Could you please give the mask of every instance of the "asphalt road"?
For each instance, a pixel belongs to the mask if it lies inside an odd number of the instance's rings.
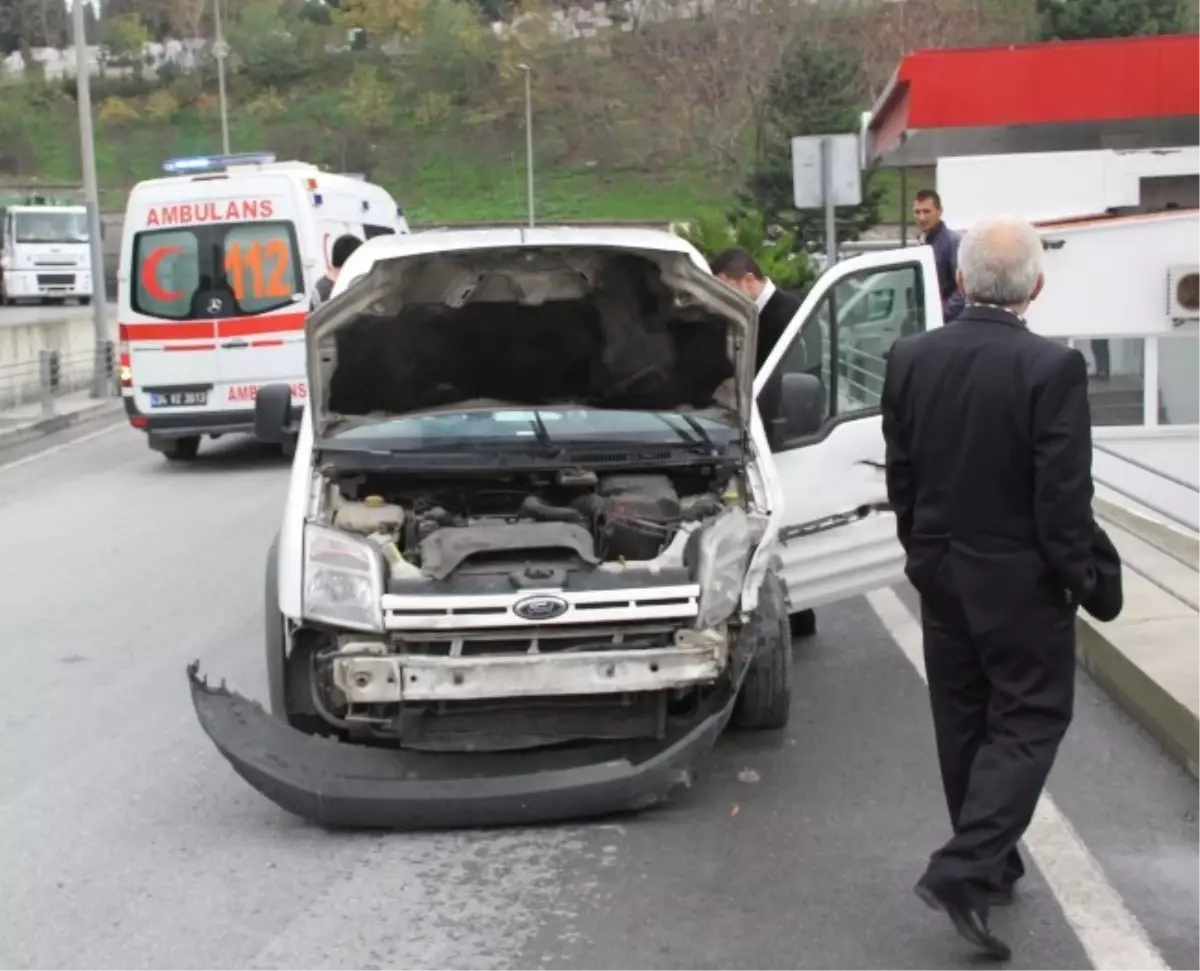
[[[0,585],[4,602],[0,697],[0,967],[156,967],[971,968],[977,965],[940,917],[923,908],[910,891],[927,855],[947,834],[922,680],[904,650],[908,597],[851,601],[819,612],[820,634],[796,646],[800,684],[790,728],[783,735],[727,736],[707,763],[698,784],[666,809],[601,823],[532,830],[409,835],[330,833],[288,816],[247,787],[212,748],[193,718],[184,666],[198,656],[207,672],[262,698],[260,599],[263,554],[278,520],[285,479],[283,462],[245,441],[209,444],[193,467],[174,467],[146,449],[142,437],[108,416],[0,457]],[[1197,788],[1086,679],[1080,679],[1077,718],[1050,783],[1055,807],[1040,815],[1019,902],[993,922],[1015,947],[1017,968],[1198,967]]]

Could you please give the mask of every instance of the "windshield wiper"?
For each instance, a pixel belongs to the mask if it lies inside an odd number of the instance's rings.
[[[670,427],[686,444],[694,446],[702,446],[715,453],[719,448],[701,424],[692,416],[688,414],[681,414],[669,417],[659,413],[657,417]],[[672,419],[676,417],[682,419],[688,426],[694,435],[688,434]]]

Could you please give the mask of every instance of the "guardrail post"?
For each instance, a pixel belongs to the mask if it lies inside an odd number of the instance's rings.
[[[54,399],[54,394],[58,384],[59,377],[58,370],[59,364],[57,350],[39,349],[39,387],[41,402],[41,409],[43,417],[51,417],[55,414]]]
[[[111,389],[112,394],[119,396],[120,392],[119,384],[116,379],[116,354],[115,345],[112,340],[106,340],[102,347],[103,372],[105,376],[107,386]]]

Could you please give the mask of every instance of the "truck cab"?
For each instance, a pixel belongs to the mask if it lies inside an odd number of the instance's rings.
[[[94,291],[86,207],[79,205],[34,204],[9,205],[0,213],[0,303],[8,305],[23,301],[36,301],[46,304],[74,299],[83,305],[89,304]]]

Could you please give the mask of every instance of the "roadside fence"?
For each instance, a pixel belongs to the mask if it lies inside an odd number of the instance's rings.
[[[54,416],[56,399],[64,395],[90,388],[97,363],[95,354],[90,350],[71,353],[42,349],[37,358],[0,366],[0,409],[9,409],[40,402],[43,417]],[[95,350],[101,356],[109,392],[115,396],[120,394],[114,341],[107,341]]]

